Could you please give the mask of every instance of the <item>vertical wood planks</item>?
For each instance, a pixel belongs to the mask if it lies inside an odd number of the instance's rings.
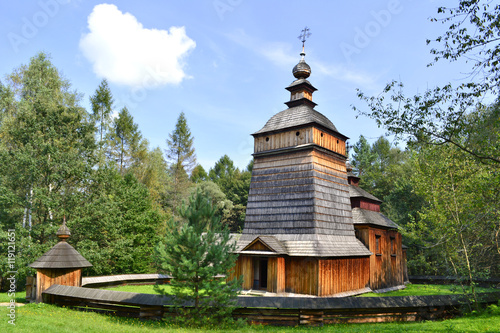
[[[72,286],[81,287],[81,268],[77,269],[37,269],[36,301],[41,303],[42,299],[42,292],[51,286],[55,284],[65,285]]]

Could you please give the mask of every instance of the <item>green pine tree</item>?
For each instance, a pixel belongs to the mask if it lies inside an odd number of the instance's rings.
[[[198,191],[189,198],[189,204],[181,207],[179,214],[182,219],[171,220],[172,231],[168,233],[163,243],[159,243],[156,249],[157,257],[162,269],[173,276],[171,284],[179,304],[190,303],[194,308],[180,308],[182,318],[191,324],[201,325],[211,322],[223,322],[230,319],[231,307],[234,303],[238,290],[241,286],[241,278],[224,281],[217,276],[228,275],[235,264],[237,257],[235,253],[235,244],[232,240],[228,229],[223,226],[216,207],[212,206],[211,198]]]
[[[110,135],[110,154],[117,163],[120,171],[123,175],[126,169],[130,167],[136,157],[146,154],[147,148],[147,142],[142,139],[142,135],[138,129],[138,125],[133,122],[133,118],[125,106],[120,112],[117,118],[114,120],[112,125],[113,131]]]
[[[189,176],[196,164],[196,159],[195,150],[193,146],[193,141],[194,139],[187,124],[187,121],[183,112],[181,112],[178,119],[174,130],[166,141],[168,147],[166,151],[166,156],[170,166],[170,172],[172,180],[172,185],[168,191],[168,206],[173,209],[177,208],[188,195],[190,184]]]
[[[113,102],[113,98],[107,80],[103,79],[100,84],[94,95],[90,97],[90,101],[92,110],[92,115],[95,121],[98,126],[98,130],[101,144],[106,135],[106,133],[111,121],[111,114]]]
[[[193,170],[191,174],[190,179],[193,183],[198,183],[209,180],[208,179],[208,175],[203,167],[199,163]]]
[[[181,112],[178,118],[174,131],[169,136],[167,140],[168,149],[166,151],[167,158],[175,168],[176,172],[181,173],[181,169],[189,175],[196,165],[196,159],[195,150],[193,146],[194,137],[192,137],[184,112]]]

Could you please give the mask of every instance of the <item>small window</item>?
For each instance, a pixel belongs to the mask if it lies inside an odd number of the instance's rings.
[[[375,249],[376,255],[380,256],[382,254],[381,251],[381,235],[376,235],[375,238]]]
[[[270,141],[269,140],[269,137],[266,137],[266,142]]]
[[[391,252],[391,256],[396,256],[396,242],[394,237],[390,237],[390,244]]]
[[[321,137],[323,137],[323,133],[321,133]]]
[[[298,130],[296,133],[296,136],[299,136],[300,134],[300,132]]]

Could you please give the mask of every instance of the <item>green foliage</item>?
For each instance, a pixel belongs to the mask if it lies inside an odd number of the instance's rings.
[[[234,206],[232,202],[226,198],[226,196],[221,190],[218,185],[211,181],[205,181],[197,184],[193,189],[193,193],[200,192],[202,196],[210,199],[212,206],[217,209],[216,214],[221,217],[222,224],[227,225],[229,229],[230,227],[228,220],[231,216]]]
[[[250,185],[251,171],[241,171],[235,167],[233,162],[228,155],[223,155],[216,163],[212,169],[210,169],[208,176],[210,180],[218,185],[229,200],[233,203],[233,207],[229,214],[225,214],[223,218],[225,223],[229,225],[231,231],[240,231],[243,227],[245,216],[245,212],[248,199],[248,194]],[[253,160],[246,169],[253,167]]]
[[[22,66],[9,75],[5,83],[0,83],[0,180],[0,253],[7,254],[7,229],[16,229],[16,263],[18,288],[23,289],[26,275],[34,275],[35,271],[28,266],[57,243],[56,233],[65,215],[72,233],[69,243],[79,250],[95,267],[84,271],[87,275],[152,272],[152,249],[162,235],[169,212],[159,208],[166,202],[166,191],[170,181],[161,150],[148,151],[146,140],[140,140],[140,134],[129,113],[124,108],[115,123],[114,133],[122,174],[117,171],[115,161],[106,160],[103,141],[100,147],[96,142],[96,122],[104,139],[110,139],[108,128],[112,102],[111,91],[104,80],[91,100],[93,115],[88,114],[79,104],[80,96],[72,90],[69,82],[63,79],[46,54],[40,53],[31,59],[28,65]],[[8,272],[7,255],[0,258],[0,273],[2,277]]]
[[[199,163],[193,170],[190,177],[191,182],[196,183],[198,183],[209,180],[208,179],[208,175],[203,167]]]
[[[442,19],[432,18],[431,21],[438,21],[444,24],[449,24],[446,33],[432,41],[428,39],[427,44],[435,42],[441,45],[442,49],[431,49],[431,54],[435,55],[434,61],[432,65],[440,60],[457,61],[464,58],[472,64],[472,76],[480,74],[482,78],[480,82],[474,83],[468,87],[470,90],[469,94],[477,96],[489,91],[498,96],[500,80],[499,64],[500,45],[497,40],[500,33],[499,19],[500,15],[500,5],[490,1],[478,0],[460,0],[457,7],[438,7],[438,14],[448,15]]]
[[[416,223],[407,226],[408,233],[422,249],[426,249],[427,254],[425,260],[440,271],[451,275],[462,276],[472,281],[473,286],[476,278],[486,277],[490,274],[499,275],[500,255],[497,236],[500,229],[500,200],[499,196],[500,178],[493,165],[476,163],[475,159],[454,146],[449,144],[440,146],[428,146],[420,148],[418,156],[418,164],[412,179],[416,193],[422,196],[428,204],[420,210],[420,220]]]
[[[424,94],[407,97],[404,92],[404,86],[402,82],[393,81],[387,84],[382,94],[370,97],[358,90],[358,97],[368,104],[368,112],[354,107],[359,113],[375,119],[378,125],[384,127],[398,138],[406,138],[414,142],[439,145],[445,143],[450,143],[480,161],[487,163],[500,164],[500,148],[497,143],[490,147],[487,140],[480,144],[463,139],[463,132],[471,133],[471,124],[469,115],[479,109],[485,108],[482,104],[486,97],[498,98],[500,77],[499,58],[500,47],[498,43],[500,6],[486,0],[460,0],[456,8],[439,7],[438,14],[447,16],[441,19],[432,18],[431,21],[440,21],[450,25],[444,35],[438,37],[434,40],[442,46],[442,50],[432,49],[431,53],[435,55],[435,62],[443,59],[451,61],[465,60],[465,63],[472,63],[470,75],[471,79],[455,87],[451,83],[426,90]],[[491,137],[498,143],[500,134],[497,130]],[[498,127],[498,117],[494,121]],[[462,76],[464,67],[460,67]]]
[[[167,204],[167,190],[169,186],[171,186],[172,181],[168,171],[167,164],[163,156],[162,150],[158,147],[150,151],[146,151],[146,154],[136,161],[131,167],[131,171],[141,183],[145,185],[149,190],[151,198],[156,207],[163,210]]]
[[[79,203],[82,191],[86,186],[97,160],[95,156],[96,143],[94,137],[95,128],[86,111],[78,105],[80,95],[70,90],[70,84],[60,76],[47,55],[40,53],[31,59],[29,65],[20,67],[7,78],[10,85],[1,87],[0,158],[0,215],[1,237],[0,253],[7,253],[6,229],[14,229],[16,234],[16,263],[18,288],[24,289],[25,277],[35,272],[28,266],[57,242],[55,235],[63,216],[70,213]],[[1,258],[1,267],[2,277],[7,271],[6,255]]]
[[[52,222],[61,220],[63,215],[69,212],[76,203],[75,201],[89,176],[96,161],[95,150],[94,127],[85,110],[78,105],[79,96],[70,90],[70,84],[63,79],[45,54],[41,53],[31,59],[29,66],[22,66],[9,77],[11,88],[5,88],[1,104],[3,113],[0,131],[0,168],[2,172],[0,188],[2,195],[0,202],[3,217],[2,224],[12,226],[22,220],[22,225],[32,229],[33,242],[42,244],[50,240],[54,228]]]
[[[123,176],[114,168],[104,167],[96,171],[93,181],[80,207],[76,208],[67,223],[72,233],[70,241],[83,256],[93,264],[92,268],[87,269],[87,276],[99,275],[153,272],[151,253],[152,249],[161,237],[161,233],[165,226],[162,222],[162,215],[153,207],[148,190],[144,185],[140,184],[132,174],[127,174]]]
[[[354,153],[351,160],[354,172],[360,177],[360,186],[367,191],[380,199],[384,201],[381,206],[381,211],[399,225],[404,226],[414,218],[422,205],[422,199],[414,194],[412,185],[408,180],[413,171],[410,161],[411,152],[402,150],[393,146],[385,137],[381,137],[371,145],[368,142],[362,135],[359,140],[353,147]]]
[[[158,259],[162,269],[174,277],[171,284],[177,300],[181,304],[188,303],[193,308],[181,308],[179,320],[184,320],[191,325],[203,325],[214,321],[221,322],[231,321],[230,316],[238,290],[241,286],[241,279],[234,279],[221,283],[220,275],[228,275],[235,263],[237,255],[233,253],[235,249],[235,244],[232,240],[228,229],[223,226],[217,213],[217,208],[212,206],[211,198],[202,194],[201,190],[193,194],[189,199],[189,205],[183,205],[179,210],[180,219],[171,221],[172,230],[167,234],[163,243],[159,243],[156,249]]]
[[[364,177],[371,167],[375,160],[376,156],[373,152],[371,146],[363,135],[361,135],[358,142],[353,146],[354,153],[352,157],[351,163],[356,173],[359,177]]]

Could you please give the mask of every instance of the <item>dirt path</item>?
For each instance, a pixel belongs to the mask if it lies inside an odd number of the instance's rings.
[[[11,304],[8,302],[3,302],[5,303],[0,303],[0,306],[8,306]],[[26,304],[22,303],[16,303],[16,307],[20,306],[24,306]]]

